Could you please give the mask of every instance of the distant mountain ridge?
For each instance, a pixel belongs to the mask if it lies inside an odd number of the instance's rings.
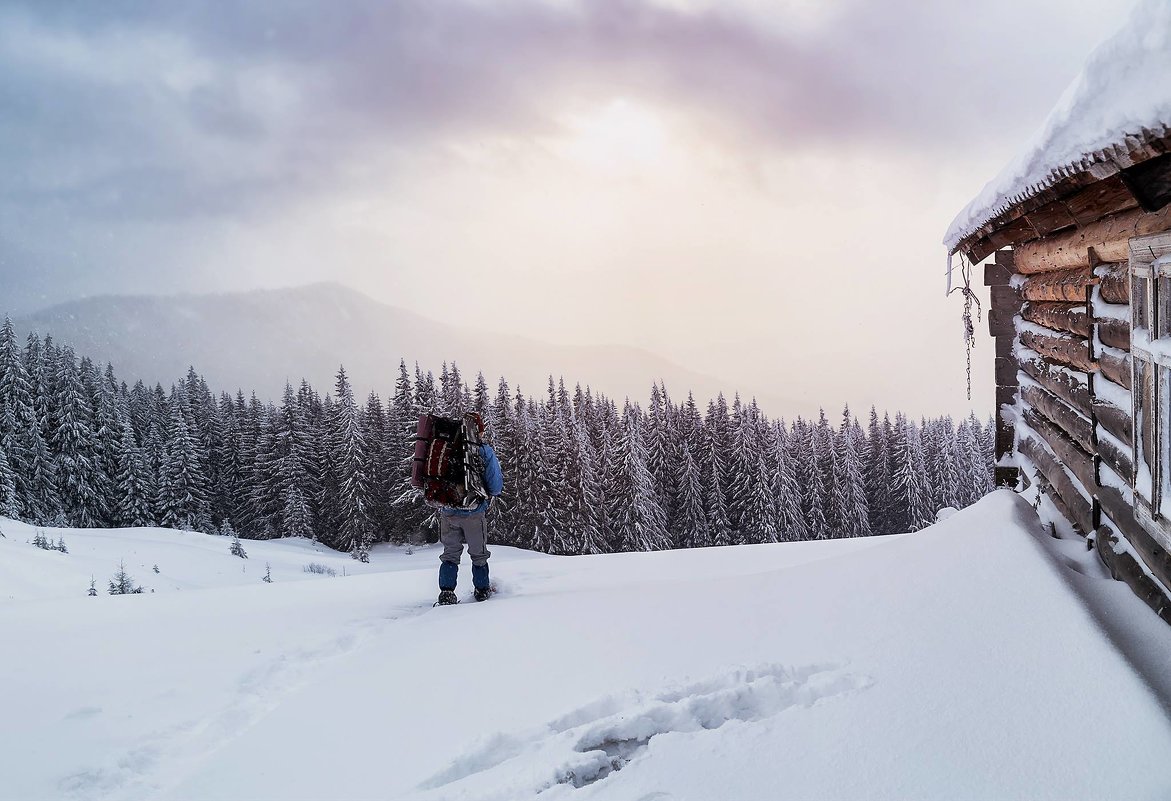
[[[98,361],[112,363],[121,378],[168,386],[194,366],[215,391],[255,390],[262,398],[277,399],[287,381],[295,384],[305,377],[323,392],[331,387],[339,364],[344,364],[358,392],[376,391],[385,396],[393,389],[400,357],[436,372],[444,362],[456,362],[470,384],[481,370],[494,390],[501,375],[530,395],[543,395],[549,375],[591,387],[620,400],[626,396],[645,401],[653,382],[663,380],[673,396],[684,397],[691,390],[702,404],[719,392],[732,393],[721,382],[638,348],[620,345],[567,346],[511,335],[454,327],[378,301],[338,283],[323,283],[291,288],[228,293],[160,296],[114,295],[93,297],[57,305],[14,320],[22,336],[32,329]]]

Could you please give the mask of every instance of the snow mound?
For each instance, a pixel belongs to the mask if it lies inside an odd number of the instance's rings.
[[[1065,176],[1091,168],[1094,164],[1114,156],[1114,148],[1149,131],[1162,137],[1171,125],[1171,13],[1171,4],[1163,0],[1140,0],[1120,30],[1100,45],[1091,55],[1080,75],[1071,83],[1041,129],[1020,155],[1010,162],[954,219],[943,240],[949,252],[954,252],[961,241],[978,228],[1020,202],[1040,192]]]

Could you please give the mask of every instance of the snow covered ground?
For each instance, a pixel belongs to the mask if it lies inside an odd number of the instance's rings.
[[[923,532],[898,537],[565,559],[496,548],[492,566],[502,592],[488,603],[434,609],[436,551],[381,548],[368,566],[300,542],[246,542],[248,562],[229,555],[225,539],[158,530],[63,532],[69,555],[35,550],[30,528],[1,520],[0,568],[0,799],[163,799],[630,799],[1165,799],[1171,797],[1171,726],[1168,716],[1171,631],[1121,585],[1104,577],[1080,541],[1049,539],[1021,499],[1003,491]],[[103,591],[120,558],[150,594],[111,597]],[[358,575],[319,578],[301,571],[310,560]],[[91,572],[104,594],[85,598]],[[265,561],[272,565],[273,584],[261,583]]]

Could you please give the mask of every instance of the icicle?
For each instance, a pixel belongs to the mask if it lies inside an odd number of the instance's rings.
[[[946,287],[945,296],[950,294],[952,290],[952,282],[953,260],[954,253],[950,251],[947,256],[946,279]]]

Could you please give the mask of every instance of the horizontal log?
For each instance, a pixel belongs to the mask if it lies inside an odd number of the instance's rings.
[[[1099,296],[1104,302],[1129,306],[1130,302],[1129,269],[1126,263],[1116,264],[1100,265],[1099,270],[1102,274],[1099,279]]]
[[[1095,417],[1100,425],[1128,448],[1132,448],[1133,440],[1133,423],[1131,411],[1122,409],[1099,398],[1095,398],[1092,409]]]
[[[1115,262],[1127,260],[1129,253],[1129,239],[1156,233],[1171,229],[1171,206],[1152,214],[1136,209],[1109,216],[1076,230],[1025,243],[1016,248],[1016,268],[1022,275],[1077,268],[1089,268],[1096,262]],[[1090,257],[1091,248],[1095,255]]]
[[[1034,464],[1051,487],[1049,497],[1062,515],[1084,535],[1093,530],[1092,509],[1091,504],[1077,492],[1069,475],[1037,439],[1030,437],[1021,439],[1020,452]]]
[[[1107,437],[1099,436],[1096,443],[1099,457],[1102,463],[1109,467],[1121,478],[1127,482],[1133,481],[1133,463],[1129,451],[1125,452],[1120,449]]]
[[[1053,368],[1040,359],[1030,359],[1021,362],[1021,370],[1051,393],[1064,401],[1087,417],[1091,414],[1091,400],[1088,384],[1088,376],[1083,373],[1080,379],[1063,370]]]
[[[1087,302],[1087,288],[1098,283],[1090,267],[1080,269],[1052,272],[1035,275],[1024,282],[1020,290],[1022,297],[1030,301],[1062,301],[1083,303]]]
[[[1063,201],[1079,226],[1086,226],[1104,217],[1137,207],[1138,202],[1120,175],[1115,175],[1096,183]]]
[[[1099,339],[1104,345],[1129,352],[1131,341],[1131,328],[1128,321],[1109,318],[1099,318],[1097,322]]]
[[[1090,335],[1090,319],[1084,303],[1068,302],[1041,301],[1027,303],[1022,307],[1021,315],[1024,319],[1044,327],[1060,332],[1074,334],[1087,339]]]
[[[1096,369],[1089,355],[1089,341],[1066,335],[1045,335],[1030,331],[1024,331],[1019,334],[1021,343],[1053,362],[1083,372],[1092,372]]]
[[[1093,495],[1098,484],[1093,457],[1082,449],[1055,424],[1033,409],[1025,411],[1025,418],[1031,428],[1044,439],[1060,462],[1080,484],[1087,495]]]
[[[1029,222],[1027,218],[1022,216],[1006,222],[988,235],[987,240],[990,246],[996,249],[1013,246],[1018,243],[1033,240],[1041,235]]]
[[[1092,422],[1057,398],[1034,385],[1022,386],[1021,393],[1022,400],[1060,428],[1088,454],[1094,452]]]
[[[1064,207],[1079,226],[1086,226],[1109,215],[1138,207],[1138,201],[1119,174],[1096,181],[1088,175],[1072,176],[1038,195],[1034,210],[1039,211],[1045,207],[1043,197],[1047,196]],[[1000,219],[985,224],[961,246],[973,263],[977,263],[1004,245],[1014,245],[1036,238],[1036,228],[1033,224],[1017,226],[1010,231],[1005,229],[1006,223],[1024,216],[1031,202],[1026,202]],[[993,244],[993,237],[1002,244]],[[1014,239],[1014,233],[1020,237]]]
[[[1098,355],[1098,366],[1101,374],[1110,380],[1128,390],[1132,390],[1131,363],[1130,356],[1121,357],[1106,353]]]
[[[1097,550],[1100,559],[1115,580],[1125,583],[1140,600],[1157,614],[1165,622],[1171,623],[1171,602],[1160,587],[1150,578],[1130,553],[1126,551],[1116,551],[1114,546],[1118,541],[1118,534],[1109,526],[1104,525],[1099,529]],[[1117,525],[1111,518],[1111,523]]]
[[[1076,221],[1072,214],[1066,205],[1060,201],[1054,201],[1024,215],[1032,228],[1042,237],[1067,229],[1075,227]]]

